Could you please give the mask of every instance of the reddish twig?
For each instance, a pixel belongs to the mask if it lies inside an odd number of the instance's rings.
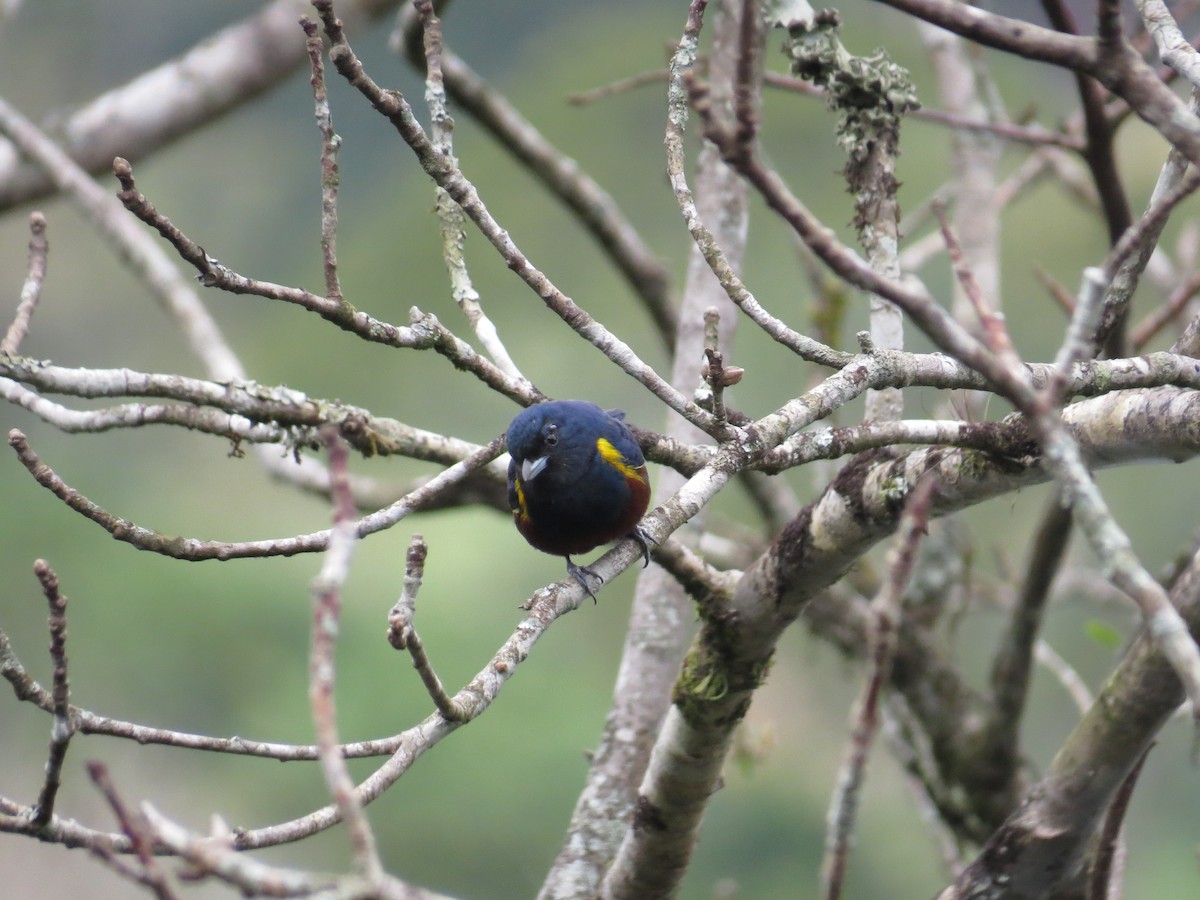
[[[1119,891],[1124,860],[1123,828],[1126,814],[1140,775],[1153,745],[1150,745],[1142,755],[1122,782],[1107,810],[1097,841],[1087,878],[1087,900],[1118,900],[1120,892],[1113,894],[1114,885]]]
[[[762,13],[760,4],[754,0],[742,0],[738,21],[738,49],[733,90],[733,106],[737,142],[746,146],[756,139],[758,127],[758,106],[761,95],[757,74],[760,67]]]
[[[349,483],[348,450],[332,428],[322,434],[327,450],[334,513],[331,538],[320,571],[312,583],[314,602],[309,673],[309,699],[322,769],[327,787],[347,828],[358,869],[373,886],[382,886],[384,873],[373,833],[367,820],[346,763],[340,752],[334,693],[336,667],[335,648],[341,609],[341,589],[347,577],[358,537],[355,516],[356,511]]]
[[[1139,352],[1164,328],[1180,316],[1189,302],[1200,290],[1200,273],[1194,273],[1177,287],[1165,301],[1149,313],[1132,331],[1130,337],[1130,345],[1134,352]]]
[[[944,204],[937,200],[933,206],[955,275],[978,318],[989,349],[1002,363],[1020,369],[1021,361],[1010,339],[1003,317],[994,312],[988,299],[984,297],[971,269],[965,259],[956,236],[946,217]]]
[[[868,674],[852,715],[852,732],[827,817],[826,853],[822,866],[822,895],[829,900],[840,898],[854,828],[860,791],[864,780],[867,758],[879,726],[881,694],[890,677],[902,612],[903,593],[912,573],[918,547],[927,530],[931,505],[936,489],[936,479],[928,477],[920,482],[908,499],[895,539],[888,553],[888,578],[871,604],[872,616]]]
[[[570,93],[566,95],[567,101],[574,105],[587,105],[606,98],[623,93],[648,85],[667,81],[669,74],[666,69],[655,69],[636,74],[590,90]]]
[[[86,764],[89,777],[100,791],[116,817],[122,831],[128,838],[141,866],[141,873],[130,873],[132,877],[147,885],[161,900],[175,900],[178,896],[172,878],[158,866],[155,854],[155,843],[147,823],[140,813],[130,810],[116,789],[106,767],[101,762],[91,761]]]
[[[1034,265],[1034,274],[1047,290],[1054,301],[1070,316],[1074,313],[1075,299],[1063,285],[1039,264]]]

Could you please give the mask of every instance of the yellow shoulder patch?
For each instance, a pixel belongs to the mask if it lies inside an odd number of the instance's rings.
[[[602,458],[628,478],[633,478],[644,482],[645,478],[637,468],[630,465],[624,456],[611,442],[604,438],[598,438],[597,443],[597,448]]]

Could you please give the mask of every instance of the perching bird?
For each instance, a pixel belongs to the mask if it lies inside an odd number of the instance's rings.
[[[622,410],[605,410],[591,402],[567,400],[544,402],[525,409],[514,418],[506,433],[507,446],[511,459],[508,471],[508,498],[517,529],[534,548],[566,558],[568,572],[595,599],[586,577],[602,578],[587,567],[576,565],[570,557],[627,536],[639,541],[648,565],[649,555],[648,538],[637,526],[649,504],[650,486],[642,452],[625,423]]]

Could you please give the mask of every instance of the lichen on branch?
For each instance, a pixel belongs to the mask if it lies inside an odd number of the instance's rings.
[[[885,135],[897,136],[901,117],[921,107],[907,69],[890,60],[882,48],[867,56],[855,56],[844,47],[838,34],[840,19],[834,10],[816,12],[810,20],[793,21],[789,26],[790,39],[785,43],[784,51],[791,59],[792,73],[826,90],[828,106],[839,113],[836,135],[839,144],[849,156],[851,164],[865,160],[873,142]]]

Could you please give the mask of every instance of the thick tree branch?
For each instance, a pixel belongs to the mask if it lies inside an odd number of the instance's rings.
[[[1046,479],[1049,474],[1028,460],[1013,460],[982,478],[971,457],[932,449],[898,457],[888,450],[864,454],[846,466],[821,498],[808,506],[740,578],[727,611],[705,620],[676,686],[674,703],[647,768],[632,826],[605,883],[605,896],[624,897],[634,874],[654,873],[653,881],[641,881],[644,897],[669,893],[682,874],[707,802],[711,795],[734,732],[769,664],[779,637],[812,598],[839,579],[867,549],[895,528],[907,492],[924,477],[935,478],[944,488],[933,501],[932,515],[944,515],[1004,491],[993,478]],[[1074,433],[1088,466],[1103,465],[1108,454],[1091,446],[1087,432]],[[1200,450],[1200,429],[1171,414],[1176,427],[1194,431],[1192,457]],[[1110,402],[1102,399],[1069,406],[1067,415],[1089,412],[1080,407]],[[1189,405],[1200,404],[1200,394],[1185,391],[1178,399]]]
[[[978,857],[953,884],[939,895],[939,900],[973,897],[1038,898],[1048,896],[1058,885],[1079,875],[1088,843],[1118,790],[1141,760],[1157,732],[1185,698],[1183,686],[1157,640],[1144,632],[1126,655],[1081,723],[1074,729],[1045,774],[1015,813],[989,840]],[[1200,635],[1200,554],[1196,554],[1170,595],[1194,634]]]

